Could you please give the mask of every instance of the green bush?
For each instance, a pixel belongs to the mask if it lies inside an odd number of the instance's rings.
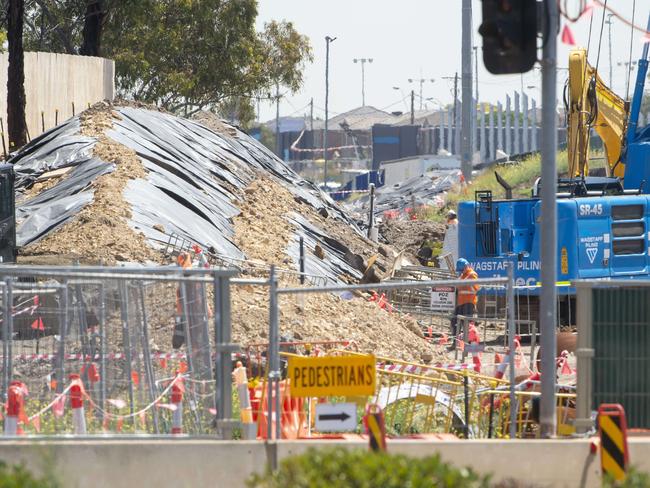
[[[36,478],[22,465],[18,465],[10,466],[0,460],[0,488],[58,488],[58,482],[52,477]]]
[[[486,487],[490,485],[487,477],[481,477],[469,469],[459,469],[441,461],[439,455],[422,458],[412,458],[398,454],[372,453],[361,449],[351,450],[340,448],[319,449],[310,449],[305,454],[291,457],[283,460],[277,472],[253,476],[247,483],[252,488],[373,488],[377,487],[388,488],[428,488],[432,487],[463,488]]]
[[[616,482],[612,477],[606,477],[604,481],[603,486],[607,488],[646,488],[650,486],[650,474],[638,471],[633,468],[629,470],[625,481],[621,482]]]

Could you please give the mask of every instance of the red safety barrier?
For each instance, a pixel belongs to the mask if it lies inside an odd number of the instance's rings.
[[[175,407],[172,414],[172,435],[177,435],[182,434],[182,421],[183,413],[182,402],[185,388],[184,387],[183,379],[178,372],[177,376],[172,386],[171,395],[171,402]]]
[[[84,391],[83,384],[81,381],[80,375],[76,374],[70,374],[69,379],[71,380],[70,395],[70,405],[72,410],[73,426],[73,432],[77,435],[87,435],[84,402]]]
[[[25,397],[27,394],[27,388],[21,381],[11,381],[8,392],[6,411],[7,414],[5,420],[4,429],[5,435],[14,436],[23,434],[23,430],[19,422],[25,423],[27,420],[24,410]]]

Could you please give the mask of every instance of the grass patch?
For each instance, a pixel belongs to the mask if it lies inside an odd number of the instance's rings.
[[[474,192],[478,190],[491,190],[495,199],[505,198],[505,192],[494,176],[495,170],[513,187],[513,198],[527,198],[531,196],[531,191],[535,181],[541,174],[541,155],[537,153],[516,164],[494,166],[482,172],[464,189],[457,185],[448,192],[445,206],[437,211],[435,215],[428,215],[428,220],[440,221],[444,220],[448,209],[457,209],[458,203],[465,201],[474,201]],[[557,172],[560,177],[566,177],[568,169],[568,159],[566,151],[557,152]],[[605,167],[604,153],[595,151],[591,155],[589,167],[590,171]]]
[[[496,180],[494,173],[497,171],[513,188],[513,198],[529,197],[535,180],[541,175],[541,154],[534,154],[519,163],[491,167],[480,174],[464,189],[457,187],[447,194],[447,206],[455,209],[460,201],[474,200],[474,192],[478,190],[491,190],[494,198],[504,198],[506,193]],[[557,154],[557,168],[559,176],[567,173],[568,166],[567,153],[564,151]]]

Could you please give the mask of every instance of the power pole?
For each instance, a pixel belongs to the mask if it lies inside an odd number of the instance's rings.
[[[542,438],[550,438],[556,434],[556,403],[555,399],[556,377],[555,353],[556,349],[556,323],[557,291],[555,286],[557,277],[557,215],[556,196],[557,175],[556,162],[557,140],[557,119],[555,111],[556,102],[557,56],[557,38],[559,21],[557,0],[545,0],[548,23],[546,27],[548,36],[544,41],[542,61],[542,140],[541,155],[542,159],[541,190],[541,278],[540,317],[541,347],[545,352],[542,357],[540,424]]]
[[[473,103],[472,84],[472,47],[471,43],[472,31],[472,0],[463,0],[462,3],[462,105],[461,136],[461,170],[466,182],[471,181],[472,171],[472,141],[473,137],[472,130],[472,107]]]
[[[408,79],[409,83],[415,83],[415,82],[419,83],[419,97],[420,101],[419,106],[419,110],[422,110],[423,106],[423,86],[425,82],[430,81],[431,83],[435,82],[435,79],[422,78],[416,79],[410,78]]]
[[[454,81],[454,102],[453,109],[454,125],[455,125],[457,117],[457,112],[458,90],[458,72],[455,72]]]
[[[279,115],[280,111],[279,110],[279,102],[280,98],[279,91],[279,84],[280,83],[276,82],[276,122],[275,126],[276,126],[275,134],[276,138],[275,141],[276,151],[276,155],[282,159],[280,144]]]
[[[326,58],[325,81],[325,121],[323,143],[324,172],[324,179],[325,191],[327,191],[327,173],[328,151],[328,111],[329,89],[329,49],[330,43],[336,39],[329,36],[325,36],[326,46]]]
[[[613,14],[609,13],[607,16],[607,21],[605,22],[608,26],[608,33],[609,55],[609,85],[610,89],[613,89],[613,77],[612,54],[612,30],[611,32]]]
[[[410,107],[410,121],[411,125],[414,125],[415,118],[414,115],[414,102],[415,94],[414,90],[411,90],[411,94],[410,99],[411,102]]]
[[[473,46],[474,55],[475,67],[474,71],[475,83],[475,97],[477,102],[480,103],[479,90],[478,68],[478,46]]]
[[[314,108],[313,101],[313,96],[310,101],[310,131],[314,132],[313,131],[313,106]],[[313,138],[313,133],[312,136]]]

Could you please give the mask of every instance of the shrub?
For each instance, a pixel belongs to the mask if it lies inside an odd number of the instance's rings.
[[[650,486],[650,474],[638,471],[633,468],[628,471],[629,472],[624,482],[616,482],[612,477],[606,477],[604,481],[603,486],[607,488],[645,488]]]
[[[0,460],[0,487],[5,488],[56,488],[59,486],[56,480],[52,477],[35,478],[23,465],[16,465],[10,466]]]
[[[421,488],[428,487],[467,488],[488,487],[488,477],[481,477],[468,468],[459,469],[443,462],[438,455],[421,458],[412,458],[398,454],[374,453],[359,449],[351,450],[340,448],[310,449],[304,454],[288,458],[282,461],[277,472],[253,475],[247,484],[253,488],[350,488],[369,488],[373,487],[392,488]]]

